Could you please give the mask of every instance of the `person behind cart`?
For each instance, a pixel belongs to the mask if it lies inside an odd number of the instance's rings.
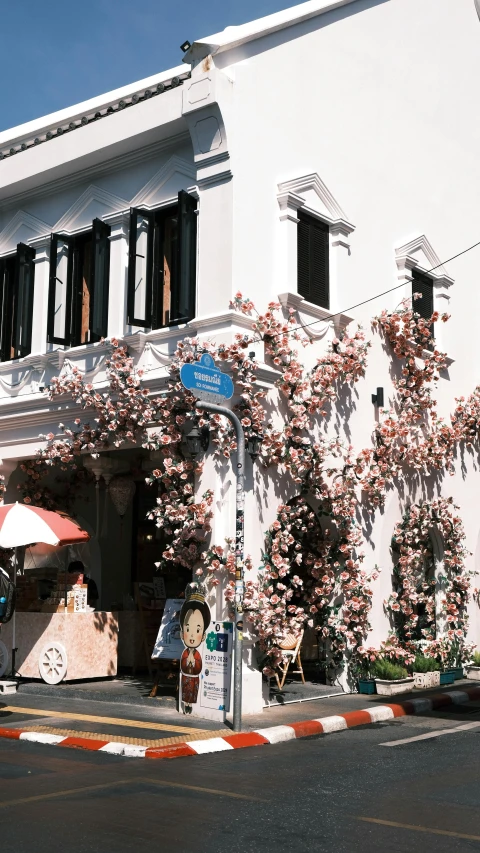
[[[92,607],[96,608],[99,596],[97,586],[95,581],[89,574],[85,572],[85,568],[83,562],[80,560],[75,560],[70,562],[67,570],[69,574],[79,573],[84,575],[84,581],[87,585],[87,604]]]

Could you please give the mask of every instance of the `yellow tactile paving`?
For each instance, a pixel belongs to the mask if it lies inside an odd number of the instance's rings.
[[[224,729],[218,731],[196,730],[188,735],[155,739],[135,738],[121,735],[117,737],[111,734],[87,732],[44,726],[38,726],[30,722],[29,726],[34,728],[35,732],[42,732],[67,737],[79,737],[88,739],[116,741],[140,746],[151,747],[167,746],[183,742],[186,740],[190,741],[201,740],[224,736],[228,733],[228,730]]]
[[[59,711],[52,711],[40,709],[32,709],[15,706],[8,706],[0,709],[0,720],[4,712],[25,714],[40,717],[51,717],[104,724],[163,731],[168,731],[187,734],[194,734],[205,730],[177,725],[171,725],[164,723],[159,723],[110,717],[98,716]]]

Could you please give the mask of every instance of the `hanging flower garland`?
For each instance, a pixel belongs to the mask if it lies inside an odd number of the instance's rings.
[[[439,381],[440,373],[447,365],[446,355],[435,348],[428,349],[433,343],[432,332],[433,324],[439,320],[439,314],[435,312],[430,320],[423,319],[415,312],[410,300],[403,300],[398,309],[392,312],[384,311],[372,321],[373,329],[379,329],[390,345],[395,356],[403,362],[400,378],[392,380],[397,397],[395,405],[383,410],[381,420],[375,431],[374,447],[365,449],[357,457],[356,471],[361,480],[362,489],[374,507],[383,506],[387,489],[400,473],[403,467],[415,470],[425,470],[431,465],[440,468],[450,464],[453,437],[451,429],[439,422],[436,410],[436,402],[432,395],[432,385]],[[448,319],[448,315],[443,314],[440,319],[445,323]]]
[[[446,637],[450,640],[464,641],[467,631],[468,619],[467,610],[470,586],[470,572],[465,571],[465,560],[469,553],[464,546],[465,535],[462,523],[452,499],[440,499],[411,506],[407,509],[401,522],[396,525],[391,546],[399,555],[394,567],[394,579],[396,588],[385,604],[394,619],[400,641],[409,642],[416,639],[436,640],[436,588],[443,582],[444,597],[440,608],[447,624]],[[443,577],[436,576],[431,531],[435,527],[443,541]],[[423,625],[419,622],[418,607],[424,610]]]
[[[360,567],[364,556],[356,549],[361,542],[358,528],[353,525],[348,512],[348,521],[331,501],[322,501],[320,512],[328,520],[326,529],[322,531],[317,516],[304,498],[299,497],[289,505],[281,505],[267,534],[258,584],[247,584],[247,609],[261,648],[268,655],[267,673],[282,656],[281,644],[287,635],[292,633],[296,635],[307,625],[316,629],[328,646],[329,659],[334,666],[338,666],[346,655],[354,657],[370,627],[368,620],[373,594],[370,582],[377,576],[374,571],[370,576]]]

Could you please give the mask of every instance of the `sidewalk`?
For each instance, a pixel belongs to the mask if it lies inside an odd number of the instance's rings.
[[[394,697],[394,703],[385,702],[385,697],[374,695],[344,694],[292,704],[270,706],[262,714],[243,716],[243,735],[233,735],[230,725],[177,714],[175,695],[149,699],[150,681],[126,677],[101,681],[49,686],[40,682],[20,682],[17,693],[0,697],[0,736],[66,746],[97,750],[136,757],[169,757],[269,743],[276,743],[298,737],[324,734],[358,725],[370,724],[413,713],[433,713],[448,706],[459,713],[466,703],[478,703],[480,699],[480,685],[466,680],[456,682],[454,687],[420,690]]]

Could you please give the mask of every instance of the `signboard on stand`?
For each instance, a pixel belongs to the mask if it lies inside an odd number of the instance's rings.
[[[200,708],[207,708],[225,713],[229,712],[230,708],[231,678],[233,647],[233,622],[213,621],[205,637],[203,655],[203,671],[201,675],[200,694]]]
[[[161,623],[152,655],[152,659],[180,659],[184,650],[184,645],[181,639],[180,614],[184,599],[167,599],[166,601]]]

